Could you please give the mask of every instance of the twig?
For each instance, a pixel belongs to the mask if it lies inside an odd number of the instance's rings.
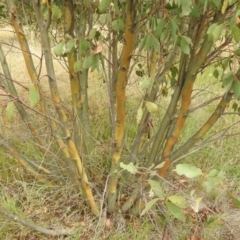
[[[6,209],[2,207],[0,207],[0,213],[1,213],[7,217],[8,217],[16,222],[17,222],[36,231],[46,235],[56,236],[61,235],[69,235],[74,233],[75,229],[75,228],[56,229],[50,229],[44,228],[40,226],[38,226],[33,223],[27,221],[13,214],[9,211]]]
[[[95,240],[97,236],[98,238],[97,233],[97,229],[99,228],[100,224],[102,218],[105,217],[106,219],[106,216],[104,216],[106,212],[107,211],[103,212],[104,208],[103,210],[105,199],[105,197],[107,193],[108,182],[109,180],[109,176],[108,174],[106,181],[106,182],[102,196],[102,199],[100,209],[99,219],[95,228],[95,234],[94,238]]]

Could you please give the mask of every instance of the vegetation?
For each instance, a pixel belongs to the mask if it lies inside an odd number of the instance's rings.
[[[17,1],[7,0],[0,4],[0,16],[6,25],[11,25],[16,38],[8,41],[3,39],[0,43],[1,73],[0,77],[1,115],[0,149],[1,185],[0,213],[4,216],[2,227],[2,238],[11,239],[16,236],[25,239],[31,236],[68,236],[72,239],[103,239],[107,238],[122,239],[120,232],[135,239],[150,239],[160,235],[164,239],[223,239],[236,238],[239,220],[232,212],[239,213],[238,186],[234,183],[239,177],[239,166],[237,146],[239,132],[238,127],[240,88],[239,50],[240,32],[240,4],[235,0],[211,1],[165,0],[160,1],[148,0],[55,1],[47,0]],[[26,227],[19,232],[18,225],[4,222],[7,217]],[[12,63],[16,51],[21,61]],[[18,73],[24,71],[24,78]]]

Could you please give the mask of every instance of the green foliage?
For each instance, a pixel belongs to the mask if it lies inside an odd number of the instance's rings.
[[[177,206],[182,209],[189,207],[189,203],[188,202],[184,197],[177,195],[172,195],[168,197],[168,200]]]
[[[75,47],[75,40],[71,38],[71,39],[68,40],[65,45],[64,54],[67,54],[73,52]]]
[[[159,51],[160,49],[160,44],[158,40],[155,36],[148,34],[149,35],[145,35],[140,44],[140,50],[145,49],[143,50],[149,51],[153,49],[156,51]]]
[[[213,39],[211,40],[216,41],[220,39],[222,32],[223,28],[223,24],[217,25],[219,24],[215,23],[211,25],[208,29],[207,33],[210,39]]]
[[[106,12],[110,5],[110,0],[102,0],[100,3],[99,7],[99,11],[102,13]]]
[[[228,194],[230,198],[234,204],[239,210],[240,208],[240,200],[238,199],[229,192],[228,193]]]
[[[54,54],[57,56],[55,57],[61,56],[64,52],[63,53],[64,49],[64,41],[63,43],[62,41],[58,43],[54,48]]]
[[[148,180],[149,185],[151,186],[150,195],[154,195],[154,194],[159,198],[157,199],[161,200],[159,199],[164,200],[163,190],[162,189],[159,182],[154,180]]]
[[[52,11],[53,17],[55,17],[57,19],[61,19],[63,14],[62,13],[61,9],[59,8],[60,7],[55,4],[53,4],[52,7]]]
[[[13,118],[14,114],[14,107],[15,109],[14,104],[13,102],[9,102],[7,105],[6,110],[6,116],[8,121],[9,119],[9,121]]]
[[[132,174],[136,174],[137,173],[137,169],[136,166],[133,165],[133,163],[125,164],[122,162],[120,162],[120,167],[125,170],[126,170]]]
[[[81,60],[77,60],[74,64],[74,72],[77,73],[75,72],[79,72],[83,69],[82,66],[82,61]]]
[[[112,23],[112,29],[115,31],[124,31],[124,23],[122,19],[115,19],[117,20],[113,20]]]
[[[229,89],[232,84],[233,80],[233,73],[231,72],[227,72],[229,73],[224,74],[222,80],[222,84],[223,86],[228,88]]]
[[[155,204],[160,200],[157,198],[150,200],[146,205],[146,206],[142,212],[141,211],[141,216],[142,216],[148,212],[154,205]]]
[[[189,164],[179,164],[175,167],[177,168],[173,171],[176,171],[177,174],[181,176],[181,175],[185,175],[188,178],[194,178],[202,175],[202,173],[201,169],[198,168]]]
[[[85,69],[91,68],[93,72],[96,69],[98,69],[99,63],[99,54],[94,54],[92,55],[91,55],[85,58],[82,65],[82,68]]]
[[[78,48],[79,54],[83,57],[85,57],[87,54],[90,48],[90,42],[88,40],[84,39],[83,39],[81,40],[80,40]]]
[[[192,7],[192,1],[184,0],[179,0],[178,3],[181,8],[181,16],[186,16],[190,14]]]
[[[89,40],[93,40],[95,38],[97,31],[97,30],[98,29],[94,28],[90,30],[88,37]]]
[[[205,179],[204,183],[203,184],[203,185],[205,188],[207,192],[208,193],[209,193],[214,190],[215,187],[221,184],[222,184],[224,177],[224,173],[221,169],[221,171],[215,170],[217,169],[212,169],[209,173]]]
[[[178,25],[175,19],[171,18],[173,19],[170,19],[170,26],[171,36],[174,41],[177,39]]]
[[[158,107],[155,103],[151,102],[145,102],[147,110],[151,113],[158,113],[159,109]]]
[[[183,212],[183,209],[177,206],[171,202],[166,202],[165,204],[170,213],[177,219],[181,220],[181,221],[185,222],[186,219]]]
[[[238,81],[234,81],[233,85],[233,89],[235,96],[239,101],[240,99],[240,82]]]
[[[5,8],[5,5],[2,5],[1,3],[0,8],[0,18],[6,18],[5,10],[6,12]]]
[[[31,86],[29,89],[29,97],[30,105],[31,107],[35,107],[38,103],[40,98],[38,91],[38,90],[35,86]]]
[[[162,33],[164,28],[165,28],[166,22],[164,18],[160,19],[157,19],[157,26],[155,30],[154,34],[156,37],[160,37]]]
[[[189,54],[190,54],[190,45],[192,45],[192,43],[191,39],[185,36],[181,36],[180,40],[180,44],[181,50],[184,52],[182,53]]]
[[[231,30],[232,30],[232,34],[234,38],[235,41],[238,42],[240,41],[240,30],[238,26],[233,26]]]

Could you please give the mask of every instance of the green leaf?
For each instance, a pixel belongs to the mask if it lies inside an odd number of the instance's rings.
[[[145,103],[146,105],[147,110],[151,113],[157,113],[159,111],[158,107],[155,103],[146,101]]]
[[[213,32],[214,30],[217,26],[217,24],[215,23],[211,25],[210,26],[207,31],[208,37],[209,39],[213,40]]]
[[[35,107],[38,103],[40,98],[39,99],[39,94],[37,89],[35,88],[37,87],[31,86],[29,90],[29,97],[30,105],[31,107]]]
[[[106,12],[110,5],[110,0],[101,0],[99,7],[99,10],[101,13]]]
[[[159,164],[154,167],[154,169],[159,169],[163,167],[165,163],[166,162],[163,162]]]
[[[83,57],[85,57],[90,47],[90,44],[88,40],[84,39],[82,39],[79,44],[79,47],[78,47],[80,55]]]
[[[63,53],[64,42],[59,42],[54,48],[54,53],[56,56],[57,57],[62,55]]]
[[[140,215],[141,216],[142,216],[149,210],[150,210],[155,203],[161,199],[155,198],[157,199],[153,199],[147,203],[144,209]]]
[[[156,49],[154,50],[159,51],[160,49],[160,44],[157,38],[156,38],[152,35],[149,34],[145,36],[142,40],[140,46],[140,50],[144,49],[143,48],[147,51],[149,51],[153,49]]]
[[[89,33],[88,39],[90,40],[94,39],[95,35],[96,37],[97,29],[96,28],[92,28]]]
[[[227,72],[229,73],[224,74],[222,80],[222,85],[225,86],[229,86],[227,85],[232,84],[233,78],[233,73],[231,72]]]
[[[142,39],[140,43],[139,49],[140,51],[145,48],[146,42],[149,35],[145,35]]]
[[[153,78],[147,77],[145,78],[143,78],[145,79],[139,82],[139,86],[140,86],[142,90],[146,90],[150,88],[152,85],[154,81]]]
[[[190,53],[190,49],[189,45],[192,45],[192,43],[191,39],[185,36],[182,36],[180,40],[180,46],[183,52],[183,53],[188,54]]]
[[[152,45],[155,51],[159,52],[160,50],[160,44],[158,40],[156,40],[158,39],[153,36],[151,36],[151,39]]]
[[[238,42],[240,41],[240,28],[239,30],[238,26],[234,25],[236,26],[233,26],[231,30],[232,30],[232,33],[235,41]]]
[[[222,183],[224,177],[224,173],[221,169],[221,171],[215,170],[217,169],[212,169],[209,173],[205,179],[204,184],[203,182],[203,186],[207,189],[206,190],[208,193],[212,191],[218,187],[218,185]]]
[[[82,68],[85,69],[87,69],[91,67],[92,71],[98,68],[99,55],[97,54],[93,54],[95,55],[91,55],[85,58],[83,62]]]
[[[235,113],[238,109],[238,105],[235,101],[232,105],[232,107]]]
[[[164,18],[163,18],[159,20],[158,18],[157,22],[157,26],[155,31],[155,35],[156,37],[160,37],[161,34],[166,24],[166,22]]]
[[[124,23],[122,19],[119,19],[112,21],[112,29],[115,31],[120,31],[118,30],[123,31],[124,31]]]
[[[176,78],[176,77],[178,73],[178,68],[174,66],[170,68],[172,78]]]
[[[199,7],[195,4],[193,4],[192,9],[192,11],[190,13],[191,16],[197,18],[201,17],[200,16],[200,12]],[[218,1],[220,0],[216,0]]]
[[[234,55],[239,56],[240,56],[240,49],[238,49],[234,51]]]
[[[217,8],[219,10],[221,6],[221,1],[217,0],[212,0],[212,1]]]
[[[229,191],[228,194],[230,198],[234,204],[239,210],[240,208],[240,200],[239,200],[231,194],[230,193]]]
[[[213,37],[213,41],[215,41],[219,40],[220,37],[222,32],[223,26],[223,24],[219,24],[221,25],[218,25],[214,28],[212,33]]]
[[[15,103],[12,102],[8,103],[8,104],[6,108],[6,114],[7,120],[11,121],[10,120],[12,119],[14,112],[14,104]]]
[[[223,3],[221,10],[221,13],[224,14],[228,6],[229,2],[229,0],[224,0]]]
[[[202,171],[201,169],[196,167],[189,164],[178,164],[174,170],[172,171],[176,171],[179,176],[184,175],[189,178],[192,178],[202,175]]]
[[[52,7],[52,11],[53,17],[58,18],[56,19],[60,19],[62,16],[62,12],[60,8],[55,4],[53,4]]]
[[[240,100],[240,82],[238,81],[234,81],[233,88],[234,93],[236,98],[239,100]]]
[[[185,16],[189,15],[189,14],[191,11],[192,1],[186,0],[179,0],[179,4],[180,2],[182,13],[181,11],[181,16]]]
[[[74,49],[75,43],[74,39],[71,39],[67,41],[65,47],[65,53],[69,53],[73,51]]]
[[[136,174],[137,172],[137,167],[133,165],[133,163],[132,162],[128,164],[124,164],[123,162],[120,162],[120,166],[123,170],[124,169],[133,174]]]
[[[216,68],[213,73],[213,76],[216,78],[220,77],[219,76],[219,72]]]
[[[176,218],[184,222],[185,221],[185,217],[183,213],[183,210],[182,209],[171,202],[165,202],[165,204],[170,213]]]
[[[82,61],[81,60],[77,60],[74,64],[74,71],[75,73],[81,71],[82,69]]]
[[[163,42],[167,37],[169,33],[169,29],[165,28],[167,29],[164,29],[160,37],[160,41]]]
[[[176,40],[177,36],[178,26],[175,20],[174,19],[170,19],[170,26],[171,36],[174,41]]]
[[[154,180],[148,180],[148,182],[150,185],[152,190],[156,195],[158,197],[162,199],[162,200],[164,199],[163,192],[162,187],[161,189],[160,183]]]
[[[172,195],[168,197],[169,201],[170,201],[174,204],[182,209],[186,208],[190,205],[189,204],[186,199],[181,196],[176,195]]]
[[[192,200],[194,201],[192,205],[192,208],[196,214],[197,213],[199,212],[200,204],[200,203],[203,198],[201,197],[197,198]]]

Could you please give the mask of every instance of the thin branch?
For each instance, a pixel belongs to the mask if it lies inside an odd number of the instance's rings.
[[[43,227],[36,225],[33,223],[27,221],[15,215],[6,209],[2,207],[0,207],[0,213],[1,213],[7,217],[24,226],[32,229],[43,234],[48,235],[54,236],[65,235],[69,235],[74,233],[76,229],[72,228],[54,229],[43,228]]]

